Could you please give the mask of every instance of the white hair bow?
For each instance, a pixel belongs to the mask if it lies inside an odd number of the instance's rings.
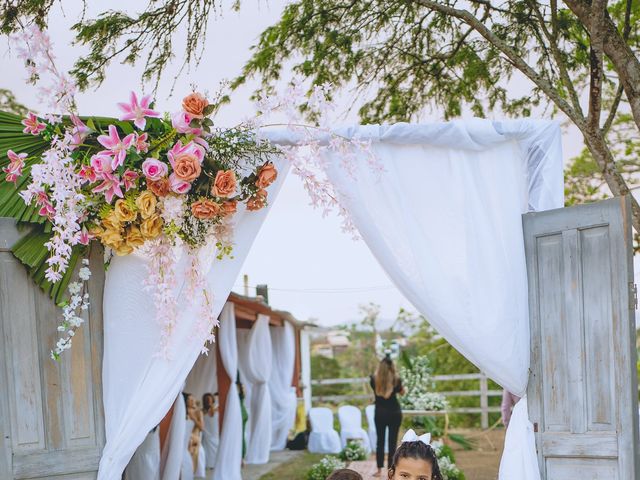
[[[414,430],[410,428],[404,435],[401,443],[408,442],[412,442],[419,441],[425,444],[430,446],[431,435],[430,433],[426,433],[420,436],[418,436]]]

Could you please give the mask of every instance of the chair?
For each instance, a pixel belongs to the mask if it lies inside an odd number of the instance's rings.
[[[341,450],[341,444],[340,437],[333,427],[333,413],[329,408],[321,407],[311,408],[309,413],[309,417],[311,425],[311,432],[309,437],[308,448],[309,452],[313,453],[332,454],[338,454]]]
[[[371,446],[369,438],[366,431],[362,427],[362,417],[361,412],[356,406],[341,406],[338,411],[338,417],[340,422],[341,430],[340,437],[341,435],[342,448],[346,447],[348,441],[353,439],[360,440],[368,455],[371,451]]]
[[[372,450],[375,450],[377,447],[377,434],[375,424],[375,405],[368,405],[365,409],[366,416],[368,425],[368,434]],[[388,453],[388,436],[389,432],[387,428],[385,435],[385,453]]]

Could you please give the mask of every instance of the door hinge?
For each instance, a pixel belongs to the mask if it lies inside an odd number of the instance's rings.
[[[629,282],[629,308],[635,311],[637,308],[638,304],[638,300],[637,285],[633,282]]]
[[[533,425],[534,433],[537,433],[538,431],[538,424],[536,421]]]

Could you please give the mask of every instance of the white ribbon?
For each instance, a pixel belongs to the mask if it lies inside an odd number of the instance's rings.
[[[413,442],[420,441],[426,445],[430,446],[431,435],[430,433],[426,433],[420,436],[418,436],[414,430],[410,428],[404,435],[402,439],[401,443],[409,442]]]

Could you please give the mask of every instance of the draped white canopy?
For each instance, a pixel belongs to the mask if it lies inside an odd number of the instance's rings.
[[[340,130],[342,136],[372,139],[373,149],[385,168],[382,173],[372,171],[364,159],[358,159],[348,170],[334,154],[327,154],[327,172],[365,242],[398,288],[452,345],[507,389],[522,395],[526,388],[529,360],[529,338],[526,273],[521,220],[521,213],[563,206],[563,185],[560,129],[555,122],[525,120],[498,122],[477,119],[439,124],[354,127]],[[153,321],[151,300],[138,292],[144,275],[143,260],[132,255],[115,261],[108,272],[105,293],[105,349],[103,378],[107,441],[98,478],[117,479],[139,443],[166,412],[195,361],[202,342],[186,336],[195,314],[190,308],[181,313],[179,324],[180,355],[170,362],[155,357],[159,328]],[[515,480],[537,478],[536,456],[531,447],[532,435],[524,401],[510,423],[500,479]],[[213,311],[219,311],[266,212],[239,218],[236,234],[235,260],[216,263],[210,276],[216,297]],[[225,443],[225,427],[237,429],[226,412],[220,446],[234,456],[239,443]],[[298,139],[289,132],[269,132],[269,138],[277,143],[294,144]],[[228,372],[233,373],[236,359],[222,357]],[[214,477],[236,480],[235,472],[224,477],[217,469]],[[280,185],[274,185],[270,197],[272,203]],[[280,183],[286,170],[281,166]]]

